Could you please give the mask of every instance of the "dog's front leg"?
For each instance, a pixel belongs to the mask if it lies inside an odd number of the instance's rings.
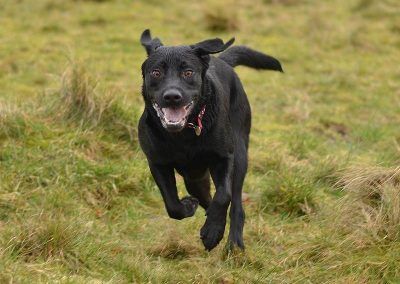
[[[210,205],[207,211],[207,219],[200,232],[200,236],[206,249],[210,251],[220,242],[224,234],[226,222],[227,212],[231,199],[232,174],[233,164],[233,154],[228,157],[219,159],[219,161],[210,167],[210,172],[216,188],[216,192]]]
[[[156,165],[149,162],[149,166],[153,177],[156,183],[159,188],[163,198],[165,206],[169,216],[174,219],[178,219],[179,220],[184,218],[193,216],[197,208],[199,203],[197,199],[193,197],[185,197],[180,200],[178,196],[174,171],[174,167],[162,165]]]

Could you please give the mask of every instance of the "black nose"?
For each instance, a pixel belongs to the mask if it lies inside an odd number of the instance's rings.
[[[182,96],[180,92],[178,90],[172,89],[173,90],[168,90],[163,94],[163,98],[166,103],[171,103],[176,104],[181,102],[182,100]]]

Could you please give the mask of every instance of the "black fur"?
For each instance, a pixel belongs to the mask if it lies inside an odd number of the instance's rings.
[[[251,49],[245,46],[235,46],[222,53],[219,57],[221,59],[230,65],[230,66],[235,67],[239,65],[243,65],[249,67],[257,69],[265,69],[283,72],[280,62],[276,59],[270,56],[257,51]]]
[[[208,55],[223,51],[233,43],[233,39],[224,44],[221,39],[214,39],[187,46],[164,47],[159,39],[151,39],[150,33],[147,29],[142,35],[141,42],[148,54],[148,59],[142,64],[143,84],[143,96],[145,103],[145,108],[139,123],[139,141],[148,161],[151,172],[161,192],[168,213],[171,218],[180,219],[193,216],[199,203],[206,211],[207,218],[199,233],[206,249],[211,250],[220,242],[224,234],[228,208],[230,204],[230,214],[229,247],[238,247],[244,250],[243,229],[245,215],[242,204],[242,187],[247,169],[247,153],[251,121],[250,105],[241,83],[232,67],[241,64],[256,68],[282,70],[278,61],[271,57],[244,47],[230,48],[218,58]],[[190,196],[179,200],[176,186],[175,171],[183,176],[185,185]],[[206,110],[202,122],[204,127],[198,137],[193,129],[187,127],[187,123],[197,123],[198,114],[204,106]],[[214,196],[210,196],[210,176],[215,184],[216,192]]]
[[[145,48],[148,55],[154,51],[159,47],[163,45],[162,44],[161,41],[157,38],[151,39],[150,29],[147,29],[142,33],[140,41]]]

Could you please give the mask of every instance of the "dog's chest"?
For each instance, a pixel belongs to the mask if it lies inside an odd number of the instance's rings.
[[[208,160],[207,156],[208,157],[218,154],[218,144],[211,140],[205,140],[200,137],[196,137],[196,140],[192,141],[165,141],[159,149],[157,156],[163,160],[162,162],[174,164],[182,166],[199,162],[200,160],[203,161]]]
[[[176,143],[169,143],[165,149],[163,155],[166,160],[171,163],[185,165],[193,162],[205,153],[209,151],[207,145],[199,145],[195,143],[180,143],[174,142]]]

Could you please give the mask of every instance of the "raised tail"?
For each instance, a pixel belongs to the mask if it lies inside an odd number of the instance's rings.
[[[273,57],[254,50],[245,46],[233,46],[220,54],[219,58],[224,61],[228,64],[233,67],[240,65],[242,65],[253,68],[258,69],[264,69],[278,71],[283,72],[282,66],[278,60]]]

